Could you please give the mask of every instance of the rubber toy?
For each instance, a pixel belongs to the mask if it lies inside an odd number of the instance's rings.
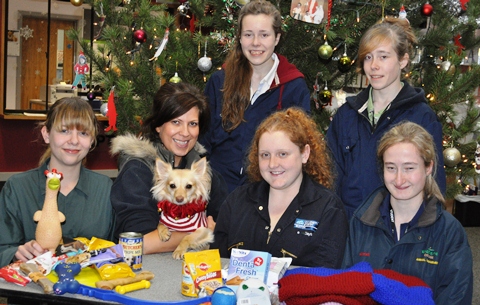
[[[211,304],[214,305],[234,305],[237,303],[236,294],[231,288],[224,286],[217,288],[214,292],[211,297]]]
[[[81,265],[77,263],[72,264],[68,264],[61,261],[55,268],[55,272],[57,273],[59,280],[54,284],[53,289],[55,294],[60,295],[67,293],[77,293],[80,287],[80,283],[73,278],[80,273],[81,269]]]
[[[38,223],[36,228],[35,237],[36,241],[45,249],[47,249],[53,253],[62,240],[62,232],[61,223],[65,221],[65,217],[64,214],[58,211],[57,198],[60,187],[60,181],[62,177],[62,173],[57,173],[57,169],[52,169],[52,171],[45,170],[46,180],[45,198],[42,210],[35,212],[33,219]]]
[[[245,280],[238,286],[238,288],[236,292],[237,302],[238,305],[243,304],[250,304],[254,305],[256,304],[267,305],[271,304],[270,295],[267,285],[260,280],[252,278]]]

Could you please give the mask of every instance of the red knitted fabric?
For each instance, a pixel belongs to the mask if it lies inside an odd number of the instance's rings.
[[[316,276],[308,274],[293,274],[283,277],[279,282],[279,300],[284,301],[289,305],[303,305],[318,304],[323,302],[334,301],[348,305],[371,304],[376,304],[369,296],[375,289],[372,279],[373,274],[353,271],[327,276]]]
[[[166,200],[160,201],[157,204],[159,211],[172,218],[176,218],[180,219],[190,217],[195,214],[206,210],[207,202],[201,198],[199,198],[187,204],[179,205],[170,202]]]
[[[369,296],[359,296],[353,297],[341,295],[321,295],[307,298],[301,296],[288,299],[286,302],[287,305],[315,305],[322,304],[328,302],[334,302],[339,303],[345,305],[374,305],[378,304]]]
[[[414,287],[421,286],[429,288],[429,286],[421,279],[417,277],[408,275],[405,275],[393,270],[389,269],[375,269],[374,273],[383,275],[384,276],[390,279],[400,282],[404,284],[408,287]]]

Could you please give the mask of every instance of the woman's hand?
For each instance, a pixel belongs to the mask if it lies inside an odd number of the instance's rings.
[[[37,256],[39,256],[46,252],[47,250],[42,248],[35,240],[31,240],[23,245],[19,246],[17,251],[15,254],[15,258],[24,262],[26,262],[31,259]]]
[[[214,220],[212,216],[208,216],[207,219],[207,228],[210,229],[213,233],[216,225],[216,222]]]

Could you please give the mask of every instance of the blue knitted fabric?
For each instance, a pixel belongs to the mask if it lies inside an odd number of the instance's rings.
[[[424,305],[435,305],[432,291],[421,279],[411,276],[406,276],[389,269],[390,273],[386,276],[381,274],[375,273],[372,276],[375,288],[375,291],[370,294],[371,297],[380,304],[397,305],[405,305],[409,304]]]
[[[393,305],[435,305],[433,298],[433,292],[422,280],[416,277],[412,276],[403,275],[395,271],[383,269],[379,270],[374,270],[368,262],[360,262],[347,269],[332,269],[321,267],[301,267],[287,270],[284,276],[295,274],[307,274],[317,276],[327,276],[354,271],[367,273],[371,273],[373,282],[376,290],[370,294],[370,297],[380,304]]]
[[[327,276],[352,271],[362,272],[367,273],[373,273],[373,269],[368,262],[360,262],[349,268],[345,269],[332,269],[321,267],[301,267],[287,270],[284,275],[285,276],[292,274],[308,274],[318,276]]]

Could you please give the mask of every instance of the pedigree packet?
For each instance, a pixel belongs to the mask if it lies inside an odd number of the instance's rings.
[[[211,295],[216,288],[223,286],[223,282],[221,272],[222,269],[220,256],[218,249],[212,249],[196,252],[188,252],[184,254],[184,258],[182,274],[182,294],[191,297],[198,297],[199,292],[203,287],[208,295]]]
[[[260,280],[264,283],[267,284],[268,273],[270,268],[271,254],[267,252],[248,250],[232,248],[231,254],[226,282],[227,286],[238,286],[242,281],[253,278]]]

